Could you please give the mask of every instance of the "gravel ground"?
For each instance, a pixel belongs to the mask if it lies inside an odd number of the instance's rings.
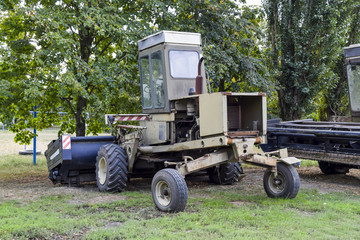
[[[54,185],[47,179],[48,173],[44,172],[39,175],[33,176],[29,175],[16,177],[6,181],[0,178],[0,201],[15,199],[34,199],[45,195],[66,194],[77,196],[74,201],[79,203],[97,201],[112,201],[116,198],[124,198],[120,195],[100,195],[97,189],[96,183],[92,183],[86,184],[82,187],[69,187],[62,185]],[[302,167],[298,169],[301,180],[301,189],[317,189],[320,193],[337,192],[351,192],[360,195],[360,169],[351,169],[349,174],[343,175],[324,175],[318,167],[313,166],[311,167]],[[191,198],[191,189],[205,189],[210,187],[216,189],[216,187],[229,188],[236,188],[242,192],[255,187],[262,188],[262,182],[264,169],[260,168],[243,168],[247,176],[233,186],[217,186],[209,183],[207,176],[195,176],[187,177],[187,182]],[[0,131],[0,155],[17,154],[19,150],[23,150],[24,146],[13,142],[14,134],[7,131]],[[57,131],[41,131],[37,140],[37,149],[44,153],[50,141],[57,138]],[[131,179],[128,185],[127,191],[148,191],[150,194],[151,179]],[[32,145],[26,147],[31,150]]]
[[[124,197],[119,194],[112,195],[100,194],[95,183],[90,183],[86,184],[81,187],[68,187],[65,185],[54,185],[47,178],[47,172],[41,175],[35,176],[29,176],[19,179],[15,178],[11,181],[5,181],[0,179],[0,202],[7,200],[30,200],[43,196],[63,194],[74,196],[72,202],[81,204],[86,203],[105,202],[124,199]],[[301,180],[301,189],[317,189],[320,193],[339,192],[351,192],[360,196],[360,169],[352,169],[347,175],[326,175],[322,174],[318,167],[302,167],[298,169]],[[244,169],[246,176],[241,181],[236,183],[232,186],[217,186],[209,183],[207,176],[192,176],[187,179],[190,197],[191,197],[191,189],[201,190],[202,189],[213,188],[215,191],[217,187],[226,188],[237,188],[241,192],[255,187],[262,188],[262,182],[264,170],[259,168]],[[151,179],[131,179],[128,185],[127,191],[145,191],[150,193]]]

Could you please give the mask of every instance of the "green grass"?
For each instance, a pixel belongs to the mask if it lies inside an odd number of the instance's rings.
[[[10,180],[17,177],[21,177],[24,178],[32,176],[37,176],[47,174],[47,166],[46,159],[43,155],[37,156],[36,161],[36,165],[33,164],[33,158],[31,154],[31,156],[17,155],[6,155],[4,156],[0,156],[0,181],[5,180]]]
[[[300,162],[301,167],[309,167],[314,166],[318,167],[318,161],[311,160],[301,159],[301,164]]]
[[[358,195],[348,192],[321,194],[314,190],[302,189],[295,199],[288,200],[267,198],[261,186],[253,186],[249,189],[239,183],[232,187],[223,187],[203,183],[197,187],[191,185],[189,189],[189,201],[185,212],[172,214],[159,212],[155,208],[151,197],[150,186],[140,187],[136,190],[115,194],[102,193],[95,191],[67,191],[51,195],[46,195],[33,199],[4,200],[0,198],[0,239],[56,239],[71,238],[94,239],[358,239],[360,235],[359,221],[360,217],[360,199]],[[33,175],[47,175],[45,159],[39,157],[38,166],[33,166],[31,157],[10,156],[0,157],[0,177],[1,187],[14,178],[19,179],[27,176],[30,171]],[[89,203],[78,199],[92,199],[100,197],[113,197],[122,195],[125,199],[96,203]],[[6,169],[10,170],[11,174],[6,174]]]

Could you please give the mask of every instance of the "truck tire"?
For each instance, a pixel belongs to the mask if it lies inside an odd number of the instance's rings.
[[[188,189],[185,181],[182,175],[178,171],[174,169],[167,168],[161,170],[156,173],[152,180],[151,188],[153,200],[156,206],[160,211],[169,212],[176,212],[183,211],[186,206],[188,198]]]
[[[348,167],[344,165],[332,163],[322,161],[318,161],[319,167],[322,172],[327,175],[338,174],[345,174],[349,172],[349,167]]]
[[[110,192],[123,191],[126,187],[128,179],[128,168],[127,157],[126,153],[124,149],[118,145],[114,144],[107,144],[100,147],[96,160],[96,172],[97,186],[101,192]]]
[[[273,172],[272,174],[271,169],[267,169],[264,175],[263,181],[263,185],[266,193],[267,193],[268,197],[275,198],[295,198],[299,190],[300,186],[300,179],[298,174],[294,166],[290,165],[281,162],[277,164],[277,171],[278,173],[276,178]]]
[[[242,168],[239,162],[231,162],[233,163],[229,163],[221,164],[220,167],[213,167],[208,169],[208,173],[210,181],[211,182],[217,184],[226,185],[230,185],[234,183],[235,182],[239,181],[240,177],[240,175],[244,173],[243,172]]]

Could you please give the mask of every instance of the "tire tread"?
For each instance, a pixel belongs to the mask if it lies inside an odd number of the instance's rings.
[[[242,168],[239,162],[233,162],[229,163],[221,164],[219,168],[213,167],[208,169],[208,171],[210,182],[217,184],[226,185],[231,185],[236,182],[239,181],[240,176],[243,172]]]
[[[114,144],[107,144],[102,146],[98,152],[96,167],[96,176],[98,173],[98,165],[101,158],[104,157],[107,162],[108,172],[107,170],[108,175],[106,180],[103,185],[99,183],[98,176],[97,179],[97,184],[100,191],[105,192],[114,192],[121,191],[125,190],[128,179],[128,171],[127,167],[128,167],[127,157],[125,151],[121,146]]]

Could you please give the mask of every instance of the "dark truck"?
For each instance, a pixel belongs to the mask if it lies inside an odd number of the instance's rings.
[[[311,120],[301,120],[282,122],[278,119],[268,120],[268,133],[267,135],[268,143],[261,146],[265,152],[281,148],[287,148],[290,156],[318,161],[321,171],[325,174],[344,174],[348,173],[350,168],[360,168],[360,44],[356,44],[344,49],[346,60],[346,65],[352,122],[318,122]]]

